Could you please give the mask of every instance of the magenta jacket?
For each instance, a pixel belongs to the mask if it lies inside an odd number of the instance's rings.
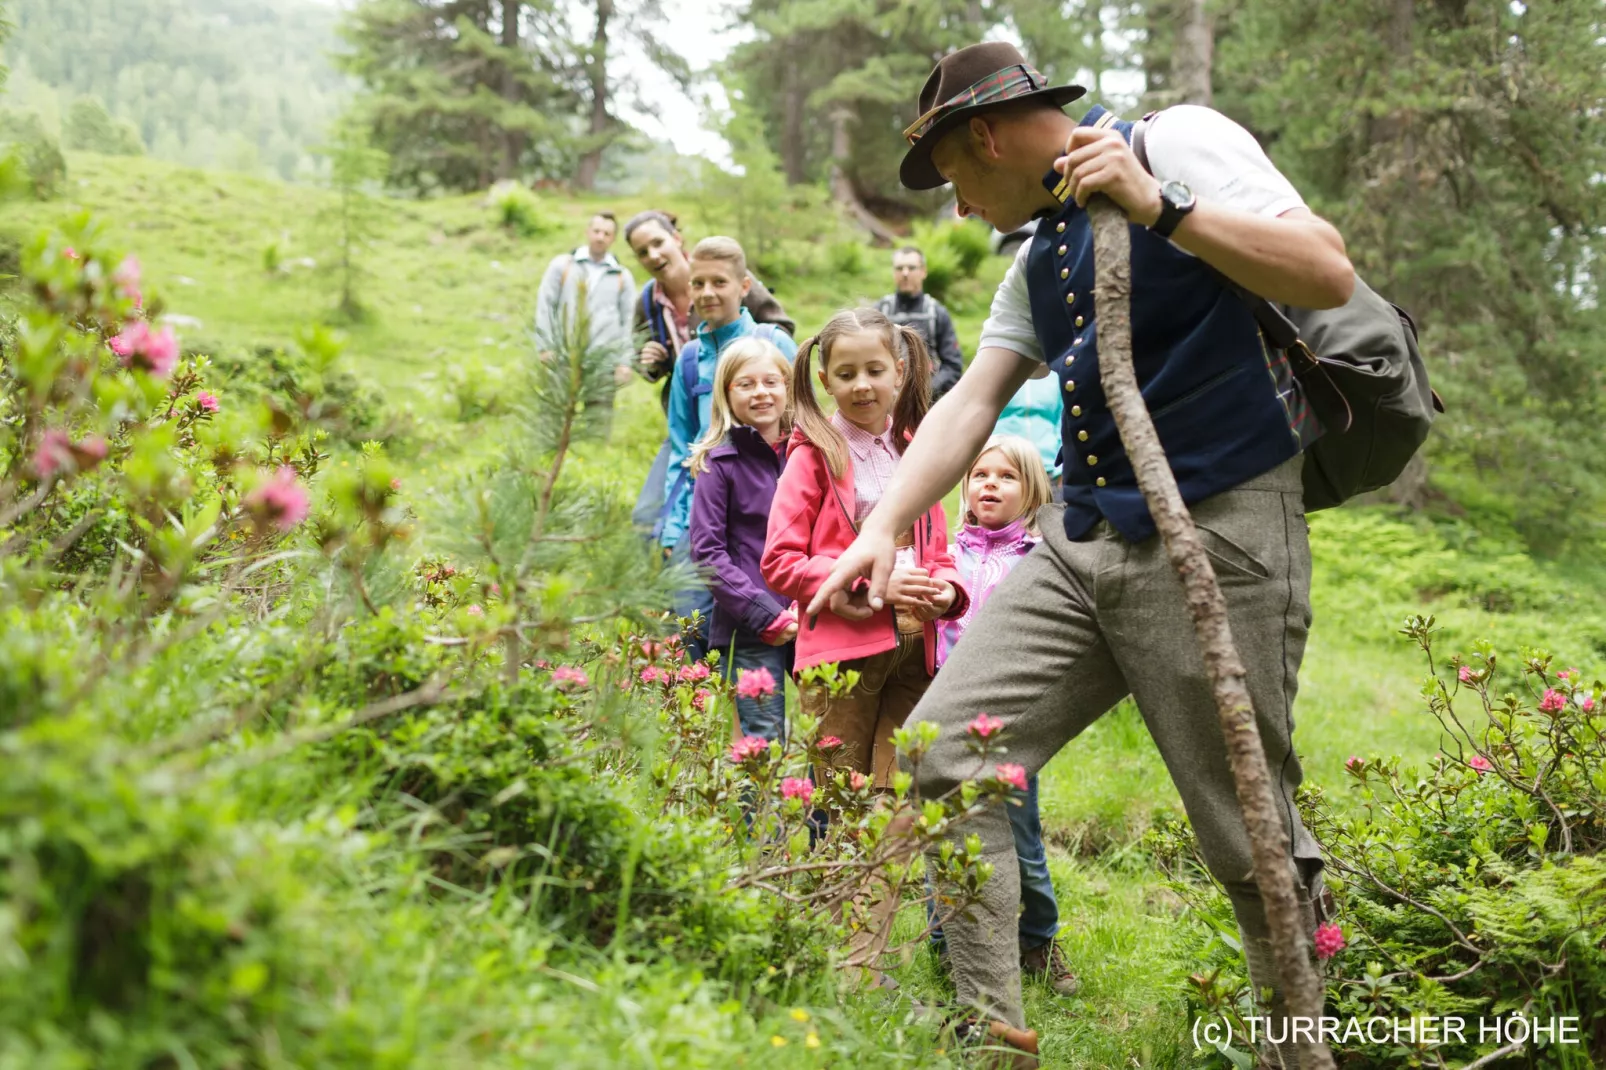
[[[977,525],[966,524],[962,526],[949,550],[970,597],[964,612],[955,619],[938,621],[937,666],[944,663],[953,647],[997,585],[1040,540],[1028,532],[1025,517],[995,532]]]

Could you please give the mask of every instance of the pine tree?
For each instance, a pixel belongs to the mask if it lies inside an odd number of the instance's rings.
[[[727,86],[745,99],[759,117],[789,181],[829,181],[836,202],[879,238],[878,226],[870,212],[900,214],[930,206],[901,188],[896,175],[904,144],[900,133],[909,120],[920,88],[938,58],[950,50],[981,40],[996,18],[989,9],[970,0],[913,3],[906,0],[877,0],[868,4],[836,0],[750,0],[740,17],[756,29],[758,38],[736,48],[728,65]]]
[[[1591,0],[1512,4],[1500,0],[1430,3],[1419,0],[1246,0],[1217,44],[1216,104],[1251,127],[1316,211],[1336,223],[1362,276],[1413,313],[1422,326],[1429,373],[1450,409],[1428,442],[1428,467],[1396,487],[1396,494],[1418,506],[1445,494],[1519,530],[1536,550],[1555,551],[1606,531],[1605,330],[1596,263],[1606,211],[1606,130],[1596,117],[1606,105],[1606,63],[1601,6]]]
[[[515,0],[366,0],[347,16],[340,32],[351,50],[339,58],[340,66],[367,87],[356,108],[377,146],[390,154],[390,182],[421,191],[434,189],[467,190],[483,188],[500,178],[566,178],[572,171],[579,129],[573,117],[581,110],[580,97],[565,66],[562,29],[554,6]]]
[[[359,320],[366,314],[358,293],[359,281],[366,275],[361,262],[362,250],[378,231],[379,211],[369,189],[385,175],[388,161],[384,153],[370,146],[364,126],[349,120],[335,124],[328,144],[318,151],[329,163],[329,184],[337,196],[333,206],[319,216],[335,250],[332,266],[338,280],[340,297],[337,306],[338,316],[349,321]]]

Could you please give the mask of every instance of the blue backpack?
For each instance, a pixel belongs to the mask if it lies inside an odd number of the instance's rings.
[[[672,507],[692,478],[690,471],[683,466],[675,475],[661,505],[652,533],[654,540],[659,539]],[[677,371],[690,399],[695,406],[697,397],[713,392],[713,382],[701,382],[699,371],[700,360],[682,360],[677,357]],[[760,337],[773,343],[784,333],[777,325],[766,323],[755,324],[754,331],[744,337]]]

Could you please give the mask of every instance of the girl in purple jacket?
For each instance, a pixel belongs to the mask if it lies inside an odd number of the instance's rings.
[[[690,556],[697,565],[709,571],[715,606],[709,628],[709,648],[721,650],[720,669],[726,680],[738,679],[737,710],[742,734],[774,741],[785,733],[785,682],[791,670],[793,641],[797,632],[797,608],[767,589],[759,569],[775,487],[783,469],[793,412],[788,386],[792,368],[780,349],[763,338],[751,336],[732,342],[721,355],[715,371],[709,429],[690,451],[688,466],[696,478],[689,524]]]

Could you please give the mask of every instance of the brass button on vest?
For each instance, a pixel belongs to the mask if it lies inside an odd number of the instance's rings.
[[[1061,268],[1060,275],[1061,279],[1064,279],[1068,278],[1069,272],[1069,268]]]
[[[1057,255],[1063,256],[1066,254],[1068,247],[1066,244],[1063,244],[1058,247],[1057,251]]]
[[[1087,430],[1082,430],[1078,432],[1077,437],[1079,441],[1087,441],[1089,437]]]
[[[1082,413],[1082,409],[1078,404],[1071,407],[1071,415],[1074,417],[1080,417]]]
[[[1070,292],[1072,293],[1067,293],[1066,298],[1067,303],[1070,304],[1074,303],[1076,296],[1074,292]]]
[[[1097,487],[1103,487],[1106,485],[1106,481],[1104,477],[1098,477],[1095,482]]]
[[[1076,384],[1073,379],[1072,381],[1067,381],[1064,388],[1067,393],[1074,392]]]
[[[1089,454],[1087,458],[1087,463],[1090,467],[1095,466],[1098,462],[1098,456]]]
[[[1082,316],[1078,316],[1075,318],[1074,325],[1075,327],[1080,328],[1084,325],[1084,319]]]
[[[1063,233],[1066,227],[1066,223],[1062,221],[1057,224],[1056,229],[1056,233]]]

